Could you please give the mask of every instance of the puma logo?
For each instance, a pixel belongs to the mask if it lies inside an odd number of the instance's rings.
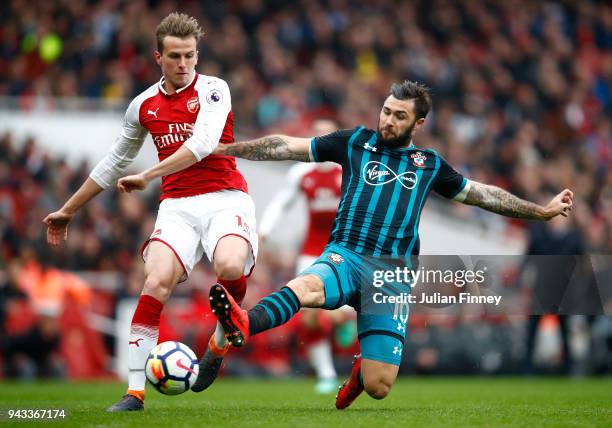
[[[129,345],[136,345],[134,346],[139,347],[139,342],[143,340],[143,338],[139,338],[134,341],[129,341]]]
[[[191,368],[185,365],[184,364],[181,358],[177,362],[177,367],[181,368],[182,369],[186,370],[195,375],[195,371]]]
[[[157,120],[157,113],[159,109],[159,107],[155,110],[154,111],[149,109],[147,112],[147,114],[151,115],[155,117]]]

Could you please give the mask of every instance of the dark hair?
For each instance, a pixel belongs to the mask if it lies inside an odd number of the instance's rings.
[[[185,14],[174,12],[165,17],[156,28],[156,36],[157,48],[160,53],[163,52],[163,41],[166,36],[173,36],[181,38],[194,37],[197,43],[198,42],[203,32],[196,19]]]
[[[414,101],[415,119],[425,118],[431,108],[432,104],[430,93],[429,94],[430,89],[425,85],[415,82],[406,80],[401,83],[395,83],[391,85],[390,94],[391,95],[400,100],[408,100],[413,99]]]

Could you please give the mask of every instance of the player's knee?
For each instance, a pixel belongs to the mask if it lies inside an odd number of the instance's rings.
[[[376,379],[371,381],[364,379],[364,388],[369,396],[375,399],[382,399],[386,397],[389,393],[391,389],[391,385],[387,384],[387,383],[380,379]]]
[[[214,261],[214,268],[216,276],[219,278],[227,280],[232,280],[239,279],[243,275],[244,269],[245,260],[239,255],[235,255],[229,256],[229,255]]]
[[[324,286],[319,282],[312,280],[307,276],[303,276],[292,280],[287,285],[296,295],[302,306],[307,307],[321,307],[325,302]]]
[[[150,295],[154,297],[162,303],[166,302],[170,296],[172,288],[171,280],[164,279],[158,275],[150,274],[146,276],[143,289],[143,294]]]

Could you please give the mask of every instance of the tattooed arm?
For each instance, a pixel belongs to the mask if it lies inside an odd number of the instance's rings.
[[[229,144],[219,144],[212,154],[232,156],[253,160],[293,160],[305,162],[310,162],[310,139],[291,137],[280,135],[272,135],[261,138],[244,142]],[[134,190],[143,190],[151,180],[185,169],[198,161],[193,152],[183,145],[173,154],[158,164],[138,174],[126,176],[120,179],[117,184],[119,191],[129,193]]]
[[[223,145],[219,145],[213,153],[223,155],[233,156],[253,160],[293,160],[305,162],[310,162],[309,148],[311,139],[303,138],[290,137],[282,135],[271,135],[249,141]]]
[[[573,193],[567,188],[553,198],[545,207],[522,199],[498,187],[493,186],[473,181],[468,182],[469,189],[466,194],[465,198],[462,202],[469,205],[473,205],[495,213],[510,217],[516,218],[542,220],[549,220],[559,215],[567,217],[572,208],[573,202]]]

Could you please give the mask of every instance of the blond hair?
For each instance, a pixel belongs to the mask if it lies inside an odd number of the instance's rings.
[[[164,18],[157,27],[155,32],[156,38],[157,48],[160,53],[163,51],[163,41],[166,36],[173,36],[183,39],[192,36],[195,38],[197,43],[202,36],[203,32],[196,19],[186,14],[174,12]]]

